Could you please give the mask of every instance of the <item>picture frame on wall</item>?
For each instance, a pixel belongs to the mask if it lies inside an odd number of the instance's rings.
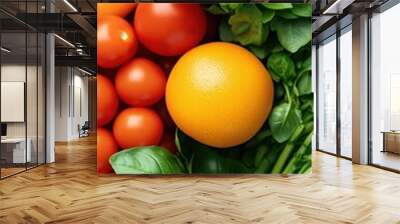
[[[97,83],[97,169],[99,174],[109,173],[122,174],[227,174],[248,173],[279,174],[306,174],[311,172],[311,145],[314,123],[311,75],[311,24],[312,8],[310,3],[166,3],[97,3],[97,62],[98,66]]]

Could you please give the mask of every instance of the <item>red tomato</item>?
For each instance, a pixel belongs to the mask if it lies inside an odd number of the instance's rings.
[[[134,3],[98,3],[97,6],[97,12],[98,16],[113,15],[123,17],[127,16],[135,7],[137,5]]]
[[[116,118],[114,122],[113,129],[113,133],[116,140],[118,144],[121,148],[125,149],[138,146],[158,145],[162,137],[163,133],[163,124],[159,115],[152,110],[147,108],[129,108],[122,111]]]
[[[137,40],[133,29],[129,23],[122,18],[115,16],[109,16],[99,16],[97,24],[97,62],[100,67],[109,68],[113,68],[118,66],[128,61],[136,53],[138,46]]]
[[[134,19],[134,27],[140,41],[142,43],[150,50],[162,56],[174,56],[181,55],[195,46],[201,41],[206,31],[206,16],[199,4],[165,3],[142,3],[137,6]]]
[[[103,128],[98,128],[97,131],[97,171],[100,173],[108,173],[112,172],[112,168],[109,163],[109,157],[118,151],[118,147],[111,132]]]
[[[149,106],[154,104],[158,102],[165,94],[166,76],[162,69],[158,65],[151,61],[147,59],[143,58],[137,58],[125,64],[119,69],[115,78],[115,86],[118,94],[123,101],[127,104],[134,106]]]
[[[103,75],[99,74],[97,76],[97,122],[99,127],[100,127],[110,122],[113,118],[117,112],[118,110],[119,103],[117,94],[111,81]]]
[[[170,132],[166,132],[168,133],[165,133],[160,144],[160,146],[161,146],[169,150],[172,154],[176,154],[177,150],[177,148],[175,142],[175,134]]]

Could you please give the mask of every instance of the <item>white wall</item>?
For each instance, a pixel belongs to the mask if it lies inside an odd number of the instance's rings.
[[[42,72],[42,68],[35,66],[15,63],[13,64],[3,64],[1,67],[1,81],[17,81],[26,83],[26,107],[22,108],[22,110],[26,110],[27,120],[23,122],[6,122],[7,126],[7,137],[12,138],[25,138],[25,134],[29,140],[30,138],[32,162],[36,162],[36,158],[39,158],[39,163],[44,163],[44,146],[45,148],[44,136],[45,132],[44,127],[45,123],[44,118],[44,75]],[[1,110],[8,110],[11,108],[1,108]],[[36,153],[40,153],[38,157]],[[7,97],[6,95],[1,97]]]
[[[88,119],[88,78],[76,68],[68,67],[56,67],[55,75],[56,80],[55,87],[56,85],[55,98],[55,141],[69,141],[79,138],[78,125],[83,125]]]

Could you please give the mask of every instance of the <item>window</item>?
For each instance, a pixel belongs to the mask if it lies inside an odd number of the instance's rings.
[[[371,123],[370,128],[370,135],[372,143],[371,154],[371,161],[373,164],[397,170],[400,170],[400,105],[399,101],[400,89],[400,65],[399,61],[400,43],[399,45],[400,34],[396,28],[400,19],[400,5],[397,5],[381,13],[375,14],[371,19],[372,39],[371,54],[371,78],[370,117]]]
[[[336,153],[336,90],[336,75],[337,77],[336,68],[336,36],[333,36],[323,43],[319,45],[317,55],[318,53],[318,74],[317,72],[318,80],[318,145],[318,149],[324,151],[332,153]]]
[[[345,157],[352,158],[352,35],[351,26],[349,26],[341,32],[340,41],[340,106],[340,155]]]

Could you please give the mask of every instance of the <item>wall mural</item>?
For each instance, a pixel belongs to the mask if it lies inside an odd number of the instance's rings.
[[[97,94],[98,101],[97,160],[99,173],[133,174],[259,173],[311,173],[311,142],[313,130],[313,98],[311,78],[311,4],[273,3],[225,3],[203,4],[163,3],[98,3],[97,46],[98,55]]]

